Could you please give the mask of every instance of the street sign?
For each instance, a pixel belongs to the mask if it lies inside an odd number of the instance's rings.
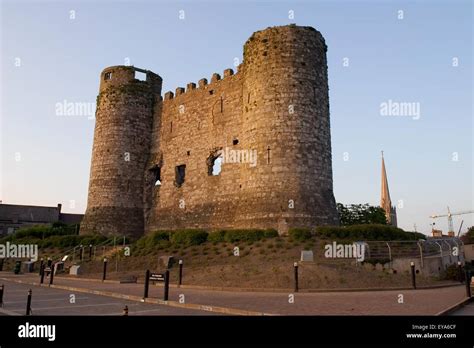
[[[149,280],[150,279],[152,281],[164,281],[165,279],[165,275],[161,273],[152,273],[151,272]]]

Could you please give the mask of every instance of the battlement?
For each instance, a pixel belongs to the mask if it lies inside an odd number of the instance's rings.
[[[220,83],[224,81],[226,82],[235,75],[233,69],[224,69],[223,76],[221,79],[221,75],[217,73],[213,73],[209,84],[207,78],[203,78],[198,81],[198,84],[191,82],[187,84],[186,89],[183,87],[177,87],[174,93],[171,91],[166,92],[163,99],[167,101],[175,99],[180,96],[185,95],[190,92],[198,91],[202,92],[204,90],[212,89],[216,87]]]

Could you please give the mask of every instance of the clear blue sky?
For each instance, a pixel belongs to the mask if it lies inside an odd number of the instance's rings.
[[[128,57],[130,64],[159,73],[164,79],[163,93],[232,67],[235,57],[242,59],[242,45],[253,32],[271,26],[293,23],[312,26],[324,35],[328,48],[328,56],[335,197],[338,202],[380,204],[380,151],[384,149],[392,202],[403,201],[403,208],[398,209],[399,226],[410,231],[416,222],[419,231],[429,232],[430,214],[445,212],[448,204],[452,211],[473,209],[473,67],[472,62],[473,30],[473,7],[471,1],[307,1],[297,2],[267,1],[263,2],[173,1],[105,1],[98,3],[87,1],[27,1],[1,1],[1,185],[0,199],[5,203],[52,205],[62,202],[64,211],[82,213],[86,206],[94,123],[88,116],[56,116],[56,102],[94,102],[98,91],[99,75],[103,67],[125,64]],[[389,100],[420,103],[421,116],[417,121],[411,117],[380,116],[380,104]],[[464,218],[464,227],[474,225],[474,214],[455,218],[455,229]],[[446,232],[447,220],[441,219],[437,224]],[[345,57],[349,58],[349,67],[342,66]],[[453,57],[458,58],[459,66],[453,67]],[[179,19],[180,10],[184,11],[185,19]],[[403,10],[403,19],[398,19],[399,10]],[[349,154],[349,161],[344,161],[344,152]],[[294,11],[294,19],[289,18],[290,10]],[[71,10],[75,11],[75,19],[71,19]]]

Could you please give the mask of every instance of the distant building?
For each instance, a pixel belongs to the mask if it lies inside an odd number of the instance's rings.
[[[382,172],[381,195],[381,201],[380,205],[385,212],[386,220],[389,225],[397,226],[397,220],[396,207],[392,205],[389,190],[388,183],[383,154],[382,150]]]
[[[432,229],[432,237],[455,237],[455,233],[452,231],[448,231],[447,235],[445,234],[443,234],[442,230],[440,230]]]
[[[465,260],[469,262],[474,262],[474,244],[465,244],[464,247]]]
[[[46,224],[50,224],[56,222],[62,222],[68,224],[79,224],[83,218],[83,214],[77,214],[61,213],[62,204],[59,204],[55,207],[18,205],[8,204],[0,204],[0,236],[10,234],[22,227]]]

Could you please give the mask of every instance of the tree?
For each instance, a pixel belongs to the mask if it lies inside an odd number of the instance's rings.
[[[339,215],[340,222],[341,226],[347,226],[359,224],[381,224],[386,225],[387,223],[386,219],[385,212],[381,207],[370,206],[368,203],[364,204],[356,204],[344,205],[340,203],[337,203],[337,208]]]
[[[471,226],[466,233],[461,236],[461,240],[466,244],[474,244],[474,226]]]

